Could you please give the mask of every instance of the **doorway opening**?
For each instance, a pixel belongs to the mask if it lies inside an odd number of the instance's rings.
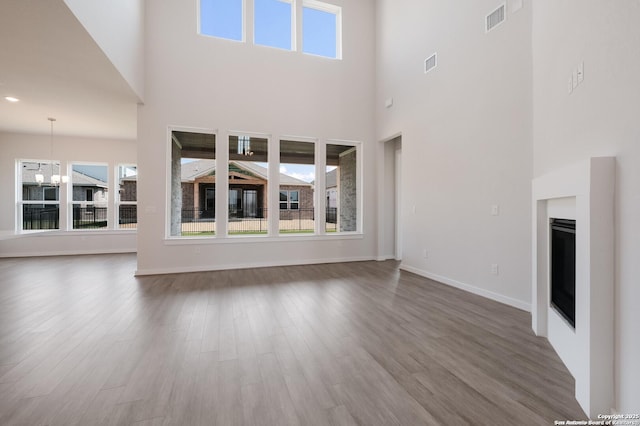
[[[402,159],[402,136],[398,135],[383,142],[383,169],[381,189],[381,223],[380,236],[381,240],[380,249],[380,257],[384,259],[391,259],[402,260],[402,227],[401,223],[402,213],[401,208],[402,202],[402,188],[401,181]]]

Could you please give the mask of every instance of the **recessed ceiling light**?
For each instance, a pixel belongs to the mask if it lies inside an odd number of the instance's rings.
[[[5,99],[6,100],[10,102],[14,102],[14,103],[19,101],[19,99],[11,96],[6,96]]]

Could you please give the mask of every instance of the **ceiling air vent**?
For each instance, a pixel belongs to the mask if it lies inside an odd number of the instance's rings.
[[[489,32],[503,22],[504,22],[506,15],[506,4],[503,4],[490,14],[486,16],[486,32]]]
[[[426,73],[436,67],[437,63],[437,55],[435,52],[434,54],[427,58],[424,62],[424,72]]]

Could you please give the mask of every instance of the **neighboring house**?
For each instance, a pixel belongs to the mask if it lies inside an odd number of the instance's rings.
[[[47,164],[42,166],[38,163],[23,163],[25,167],[22,170],[22,182],[23,200],[35,201],[39,200],[46,201],[52,201],[59,200],[58,192],[60,187],[49,184],[52,174],[59,174],[59,166]],[[108,183],[73,170],[70,180],[73,186],[72,202],[77,203],[86,204],[87,202],[93,205],[107,204],[108,196]],[[39,184],[36,180],[36,174],[43,174],[43,183]]]
[[[229,219],[264,217],[268,205],[267,196],[268,170],[255,162],[231,161],[229,165],[228,175],[229,189]],[[204,159],[185,163],[181,165],[182,197],[182,206],[183,220],[191,218],[215,218],[215,197],[216,179],[215,160]],[[280,173],[280,210],[313,210],[313,185],[285,174]]]

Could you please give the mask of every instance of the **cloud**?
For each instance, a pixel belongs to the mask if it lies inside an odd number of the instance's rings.
[[[280,165],[280,173],[286,174],[286,170],[287,171],[285,166],[284,165]]]

